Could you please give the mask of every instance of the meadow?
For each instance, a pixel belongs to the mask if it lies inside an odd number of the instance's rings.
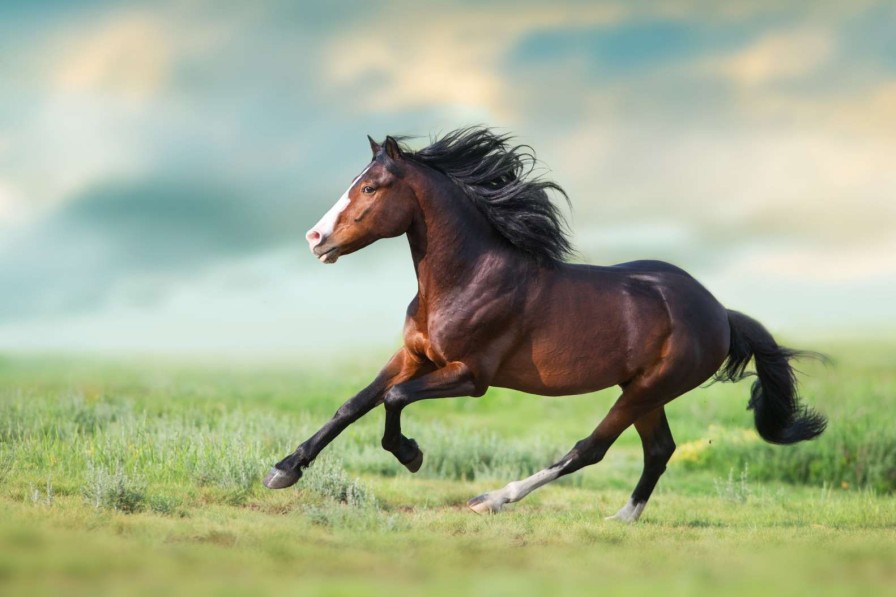
[[[494,388],[484,397],[416,403],[405,412],[404,427],[426,453],[422,470],[412,476],[379,446],[383,416],[377,409],[341,435],[292,489],[273,492],[259,483],[271,464],[293,449],[373,376],[383,355],[365,355],[353,362],[186,363],[170,360],[8,356],[0,358],[0,594],[252,594],[280,592],[331,595],[579,594],[585,592],[690,594],[723,591],[727,594],[864,594],[896,590],[896,346],[881,342],[872,345],[842,343],[819,347],[834,356],[834,366],[803,363],[802,389],[807,401],[830,417],[830,429],[818,440],[791,447],[770,446],[757,439],[747,407],[749,383],[711,385],[676,400],[666,409],[679,448],[640,522],[631,526],[603,519],[622,506],[641,472],[641,442],[632,430],[623,435],[602,463],[545,487],[497,516],[478,517],[464,506],[467,499],[540,469],[588,434],[615,398],[614,390],[578,397],[540,398]]]

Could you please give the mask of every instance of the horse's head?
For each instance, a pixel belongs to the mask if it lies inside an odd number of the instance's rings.
[[[399,236],[407,231],[411,224],[417,203],[413,191],[403,178],[404,158],[398,143],[389,136],[381,146],[368,137],[374,158],[354,180],[336,204],[305,235],[312,253],[323,263],[335,263],[340,256],[354,252],[382,238]]]

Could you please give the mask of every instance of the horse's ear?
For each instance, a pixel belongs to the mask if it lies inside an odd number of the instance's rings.
[[[383,146],[384,150],[388,157],[395,161],[401,160],[403,156],[402,152],[398,143],[393,137],[387,136],[384,142]]]
[[[381,146],[369,135],[367,135],[370,145],[371,150],[374,158],[380,152]]]

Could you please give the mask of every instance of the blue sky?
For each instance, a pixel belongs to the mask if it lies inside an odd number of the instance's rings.
[[[365,134],[431,135],[478,122],[514,133],[531,145],[572,199],[571,223],[580,260],[604,264],[645,257],[669,260],[696,274],[725,303],[762,319],[789,337],[878,334],[896,329],[896,40],[896,5],[888,2],[576,2],[360,3],[230,2],[194,1],[140,3],[5,2],[0,13],[0,347],[8,349],[64,349],[297,352],[395,344],[415,282],[403,239],[384,241],[327,269],[308,255],[301,236],[333,202],[369,157]]]

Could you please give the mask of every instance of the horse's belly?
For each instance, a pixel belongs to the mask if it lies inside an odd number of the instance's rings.
[[[560,286],[532,310],[539,315],[530,318],[530,327],[523,341],[505,356],[492,384],[541,395],[562,395],[586,393],[625,383],[656,360],[668,335],[668,315],[662,303],[651,295],[634,295],[622,292],[612,292],[611,288],[572,287],[566,288]]]
[[[579,394],[600,390],[626,381],[629,376],[626,370],[624,359],[606,358],[596,358],[593,353],[585,354],[573,349],[567,351],[555,350],[548,354],[541,355],[530,353],[518,352],[504,362],[495,375],[491,385],[508,388],[538,395],[555,396]]]

